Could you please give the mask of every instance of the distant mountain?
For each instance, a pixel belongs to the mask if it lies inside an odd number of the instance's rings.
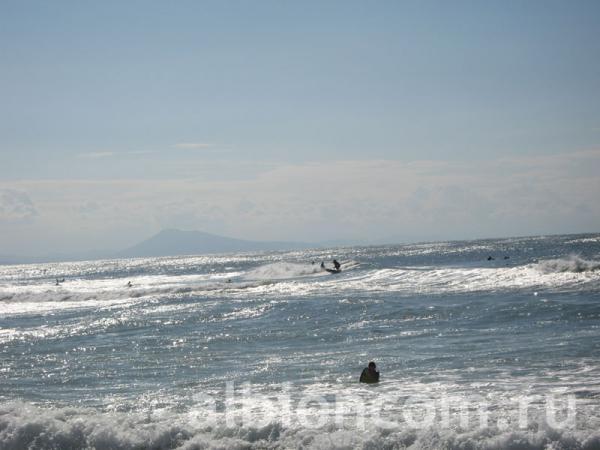
[[[268,241],[253,241],[231,238],[198,231],[185,231],[173,229],[166,229],[134,246],[120,252],[115,256],[122,257],[144,257],[188,255],[253,251],[291,250],[311,247],[315,245],[303,243]]]
[[[76,261],[119,258],[164,256],[193,255],[255,251],[293,250],[317,247],[317,245],[305,243],[277,241],[253,241],[231,238],[198,231],[185,231],[173,229],[167,229],[133,246],[119,252],[103,251],[88,251],[69,254],[51,254],[40,256],[0,255],[0,265],[38,263]]]

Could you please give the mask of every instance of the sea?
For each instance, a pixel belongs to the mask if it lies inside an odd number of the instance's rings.
[[[186,256],[0,266],[0,449],[405,449],[600,449],[600,233],[320,249],[295,251]],[[377,384],[359,383],[360,373],[373,360],[381,377]],[[339,274],[321,270],[321,261],[330,269],[335,258],[343,265]]]

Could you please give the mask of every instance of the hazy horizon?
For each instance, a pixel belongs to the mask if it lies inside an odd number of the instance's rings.
[[[318,242],[329,241],[408,242],[600,232],[600,4],[596,2],[409,3],[313,2],[260,2],[96,3],[7,1],[0,4],[0,98],[0,255],[36,256],[94,250],[119,251],[168,228],[195,230],[247,240]]]
[[[495,241],[560,237],[573,236],[593,236],[599,234],[598,232],[587,232],[560,234],[521,235],[499,236],[483,236],[476,238],[437,239],[413,240],[398,240],[392,237],[379,239],[331,240],[312,242],[289,241],[246,240],[233,236],[208,233],[198,230],[165,228],[150,236],[144,237],[122,248],[115,249],[109,248],[102,249],[96,248],[81,248],[73,252],[58,252],[42,254],[0,254],[0,265],[24,264],[69,261],[105,260],[125,258],[139,258],[159,256],[183,256],[207,254],[234,254],[238,253],[270,251],[293,251],[297,249],[314,249],[347,248],[357,246],[362,247],[399,246],[399,247],[435,243]],[[188,251],[182,253],[171,248],[169,253],[142,256],[138,255],[128,255],[128,252],[160,236],[166,231],[207,234],[216,238],[222,238],[249,243],[262,244],[278,243],[291,245],[274,248],[268,247],[251,249],[239,248],[234,250],[229,246],[220,250]]]

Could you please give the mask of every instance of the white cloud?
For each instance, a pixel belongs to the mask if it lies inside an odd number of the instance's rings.
[[[6,188],[4,189],[0,189],[0,222],[17,222],[28,221],[37,215],[37,210],[27,194],[16,190]]]
[[[397,161],[343,161],[273,166],[250,177],[224,180],[217,177],[175,178],[167,180],[59,180],[19,182],[17,188],[27,192],[35,202],[40,233],[54,234],[53,242],[60,242],[64,233],[63,245],[93,246],[88,243],[123,246],[142,239],[164,227],[193,228],[245,238],[317,241],[334,238],[375,238],[396,237],[402,240],[492,237],[497,236],[575,232],[600,230],[600,178],[594,169],[600,162],[600,151],[564,155],[521,158],[498,161],[460,163],[440,161],[421,161],[409,163]],[[19,238],[25,240],[32,237],[23,235]]]
[[[98,159],[116,157],[120,156],[135,155],[146,155],[156,153],[149,150],[135,150],[131,151],[123,151],[119,152],[111,151],[107,151],[89,152],[76,154],[78,158],[87,159]]]
[[[111,157],[115,155],[115,153],[110,151],[102,151],[100,152],[93,152],[81,153],[77,155],[77,157],[85,159],[95,159]]]
[[[175,144],[175,148],[193,150],[206,149],[213,148],[214,144],[209,143],[197,142],[183,142]]]
[[[95,201],[91,200],[85,200],[85,201],[78,205],[74,205],[74,211],[82,215],[91,214],[95,213],[100,210],[101,206]]]

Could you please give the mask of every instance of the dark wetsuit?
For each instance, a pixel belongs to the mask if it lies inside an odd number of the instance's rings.
[[[379,382],[379,372],[374,370],[370,370],[367,366],[367,368],[364,368],[361,374],[360,379],[359,381],[363,383],[375,383]]]

